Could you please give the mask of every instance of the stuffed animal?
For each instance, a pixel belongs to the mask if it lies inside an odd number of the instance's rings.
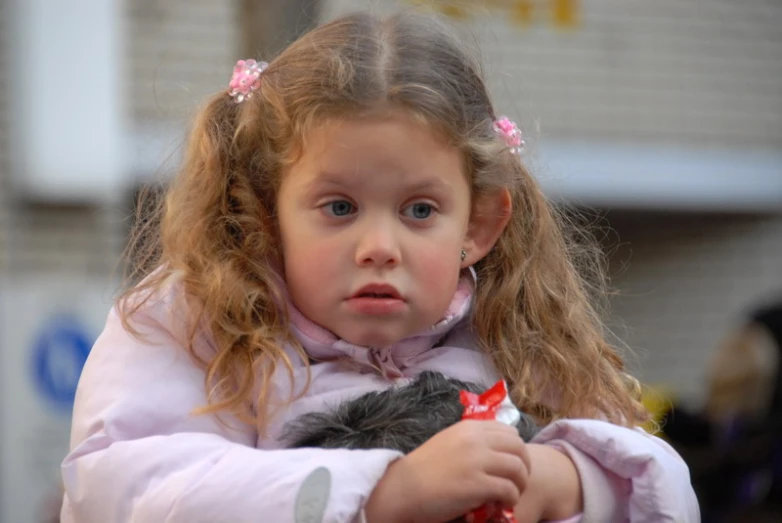
[[[484,387],[446,377],[440,373],[425,371],[408,384],[377,392],[371,392],[326,411],[305,414],[285,426],[283,438],[291,448],[311,447],[360,449],[387,448],[409,453],[439,432],[461,420],[464,408],[460,400],[460,390],[476,393],[483,392]],[[539,430],[530,417],[522,413],[517,427],[520,435],[525,441],[530,441]]]

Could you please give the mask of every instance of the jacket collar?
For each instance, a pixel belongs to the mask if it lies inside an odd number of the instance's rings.
[[[430,328],[387,347],[365,347],[352,344],[337,337],[333,333],[309,320],[292,303],[288,303],[292,331],[312,359],[320,361],[341,360],[351,362],[366,371],[375,371],[387,378],[398,378],[403,376],[403,370],[418,356],[434,347],[455,326],[468,316],[471,311],[475,284],[475,272],[471,267],[469,273],[461,278],[453,298],[443,318]]]

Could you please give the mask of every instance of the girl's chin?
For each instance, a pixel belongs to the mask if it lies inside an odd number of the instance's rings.
[[[336,332],[337,336],[345,341],[354,345],[371,348],[375,347],[380,348],[390,346],[410,335],[406,333],[379,332],[377,331],[368,332],[346,332],[342,333]]]

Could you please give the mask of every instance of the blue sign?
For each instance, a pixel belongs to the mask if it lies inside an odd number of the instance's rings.
[[[74,402],[77,384],[93,342],[83,325],[73,317],[61,316],[49,321],[35,341],[32,354],[33,381],[39,394],[56,408],[70,410]]]

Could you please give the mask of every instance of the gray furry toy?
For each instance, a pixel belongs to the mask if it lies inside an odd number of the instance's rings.
[[[460,389],[481,394],[485,389],[475,384],[448,378],[439,373],[426,371],[422,373],[409,384],[363,395],[327,411],[305,414],[286,425],[283,438],[291,448],[309,447],[363,449],[386,448],[408,453],[421,445],[437,433],[461,420],[464,408],[460,401]],[[523,413],[517,426],[520,436],[528,442],[539,430],[531,418]]]

